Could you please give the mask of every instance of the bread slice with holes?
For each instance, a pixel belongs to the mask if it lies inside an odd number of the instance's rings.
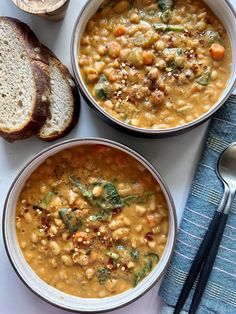
[[[50,96],[50,80],[48,60],[47,54],[42,53],[42,46],[33,32],[27,25],[18,20],[7,17],[0,17],[0,134],[8,140],[13,141],[26,138],[38,132],[44,123],[49,114]]]
[[[79,94],[74,80],[69,71],[59,60],[48,48],[44,47],[44,51],[48,58],[49,62],[50,75],[51,93],[51,101],[49,109],[50,113],[44,124],[40,130],[38,134],[39,138],[45,141],[52,141],[60,138],[64,136],[70,132],[76,123],[79,117],[80,101]]]

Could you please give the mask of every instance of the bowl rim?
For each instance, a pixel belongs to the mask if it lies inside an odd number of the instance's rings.
[[[32,7],[28,5],[22,0],[12,0],[15,5],[22,10],[28,13],[35,14],[44,14],[51,13],[57,10],[62,7],[62,6],[66,4],[67,1],[69,2],[70,0],[61,0],[57,1],[57,3],[53,5],[53,6],[49,4],[47,8],[45,9],[35,9]]]
[[[3,206],[2,223],[2,232],[4,245],[9,261],[17,275],[27,288],[31,290],[36,295],[49,304],[61,309],[76,313],[102,313],[115,310],[127,306],[144,295],[157,283],[167,270],[175,249],[177,234],[177,230],[178,226],[177,221],[177,216],[175,204],[169,188],[165,181],[157,169],[145,158],[140,154],[131,148],[125,145],[115,141],[98,137],[85,137],[81,138],[76,138],[63,141],[48,147],[38,153],[26,163],[17,175],[10,186]],[[74,143],[81,143],[86,141],[85,145],[94,144],[98,144],[110,146],[123,151],[140,162],[141,161],[148,170],[153,172],[157,179],[155,179],[161,186],[163,192],[165,192],[165,196],[168,203],[168,208],[172,215],[173,222],[171,226],[172,230],[172,243],[164,266],[162,270],[154,281],[145,289],[136,296],[132,298],[132,297],[127,301],[123,302],[116,306],[102,310],[89,310],[83,311],[70,308],[66,306],[59,305],[56,301],[51,301],[34,290],[34,288],[24,280],[18,270],[17,265],[12,259],[10,249],[8,246],[7,235],[6,229],[7,221],[6,217],[8,209],[8,203],[13,189],[15,185],[30,165],[45,154],[53,150],[58,147],[62,146],[62,149],[54,153],[56,154],[65,149],[67,144]],[[89,303],[90,298],[88,298]]]
[[[85,99],[97,112],[99,114],[104,117],[107,122],[118,128],[140,136],[168,136],[182,133],[186,132],[192,128],[196,127],[203,123],[213,116],[213,115],[228,99],[232,93],[236,86],[236,73],[228,91],[217,105],[216,105],[203,115],[196,119],[186,124],[166,129],[148,129],[132,126],[122,121],[117,119],[103,109],[92,96],[85,85],[79,73],[79,68],[77,59],[78,53],[78,47],[76,44],[76,40],[78,32],[79,32],[78,25],[81,18],[91,1],[96,1],[94,0],[86,0],[86,1],[79,14],[75,22],[72,34],[70,48],[71,60],[72,68],[75,78],[77,84],[81,93]],[[236,10],[231,3],[230,0],[224,0],[225,3],[234,16],[235,24],[236,26]],[[232,69],[233,67],[233,60],[236,64],[236,57],[235,60],[232,59]]]

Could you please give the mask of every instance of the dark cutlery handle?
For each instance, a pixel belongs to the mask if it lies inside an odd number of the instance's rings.
[[[177,303],[175,307],[174,314],[176,314],[180,313],[185,302],[190,292],[200,270],[207,253],[214,237],[216,233],[216,231],[221,220],[223,213],[216,211],[213,218],[203,239],[199,249],[195,257],[188,275],[183,287]]]
[[[227,214],[221,213],[221,220],[217,230],[211,247],[207,255],[203,265],[201,271],[198,282],[192,301],[189,312],[189,314],[193,314],[196,313],[198,307],[200,302],[206,286],[213,267],[214,263],[222,238],[227,220],[228,216]]]

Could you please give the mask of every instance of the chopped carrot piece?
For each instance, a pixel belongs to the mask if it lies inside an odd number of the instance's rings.
[[[212,58],[215,60],[219,61],[223,59],[224,57],[225,52],[225,48],[221,45],[216,43],[213,43],[210,48],[210,53]]]
[[[115,158],[115,162],[119,168],[122,168],[126,166],[127,164],[126,160],[125,160],[123,155],[118,154]]]
[[[77,244],[77,243],[81,243],[81,245],[84,241],[88,241],[89,238],[87,233],[85,232],[79,231],[77,232],[76,232],[73,238],[73,242]]]
[[[143,54],[143,61],[145,65],[150,65],[154,63],[155,58],[154,54],[150,51],[144,51]]]
[[[152,215],[147,215],[148,225],[149,223],[150,227],[155,227],[156,225],[156,221],[154,216]]]
[[[96,145],[95,148],[96,153],[101,154],[99,153],[103,153],[107,151],[107,147],[103,145]]]
[[[114,33],[114,35],[117,37],[124,36],[122,35],[126,34],[126,29],[123,25],[119,25],[115,28]]]

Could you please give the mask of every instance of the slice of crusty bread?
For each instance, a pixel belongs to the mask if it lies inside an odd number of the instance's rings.
[[[33,32],[27,25],[15,19],[7,17],[0,17],[0,134],[8,140],[13,141],[20,139],[26,138],[38,132],[48,116],[50,101],[50,81],[48,61],[46,55],[42,53],[42,46]]]
[[[48,56],[49,62],[51,85],[51,96],[50,113],[45,123],[40,130],[38,134],[39,138],[46,141],[52,141],[62,137],[69,133],[77,121],[79,116],[80,102],[79,94],[74,80],[67,69],[49,49],[45,47],[44,50]]]

